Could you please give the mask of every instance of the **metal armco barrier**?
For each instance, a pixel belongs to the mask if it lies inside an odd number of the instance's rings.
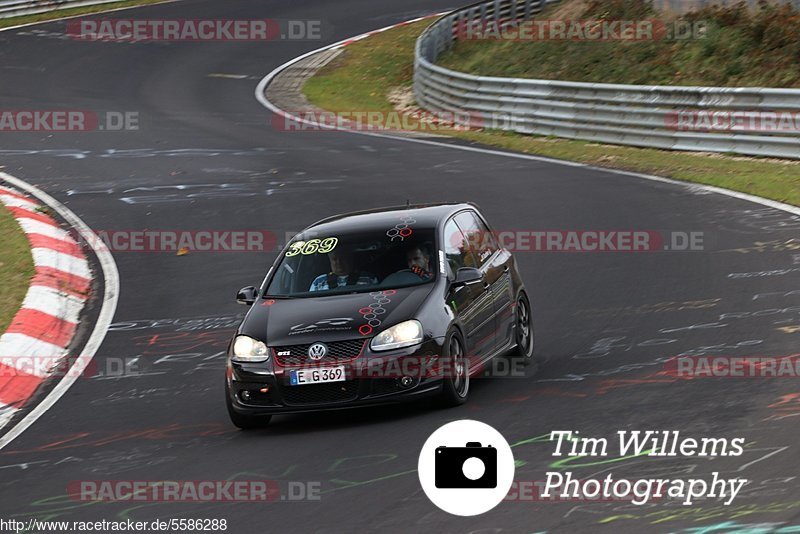
[[[31,15],[75,7],[79,7],[111,3],[121,1],[119,0],[0,0],[0,19],[27,15]]]
[[[445,112],[462,123],[479,121],[482,126],[528,134],[563,137],[604,143],[678,150],[718,152],[800,159],[800,89],[624,85],[476,76],[434,65],[440,55],[452,47],[460,30],[469,21],[489,22],[527,19],[541,10],[548,0],[490,0],[459,9],[436,20],[417,40],[415,54],[414,92],[418,105],[432,112]],[[730,129],[731,121],[736,121],[736,128]]]

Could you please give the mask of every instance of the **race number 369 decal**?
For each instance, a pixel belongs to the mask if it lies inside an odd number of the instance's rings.
[[[299,255],[309,255],[317,253],[329,253],[335,248],[338,243],[338,238],[334,237],[330,237],[323,239],[312,239],[308,241],[298,241],[291,244],[290,249],[284,254],[288,257]]]

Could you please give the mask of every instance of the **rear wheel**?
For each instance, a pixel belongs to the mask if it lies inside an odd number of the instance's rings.
[[[230,397],[230,393],[226,384],[225,392],[226,394],[226,403],[227,409],[231,422],[237,427],[243,430],[248,430],[262,428],[267,426],[271,419],[272,415],[262,415],[256,416],[252,415],[240,414],[234,410]]]
[[[528,366],[533,360],[534,350],[534,331],[530,304],[526,294],[523,291],[517,299],[516,308],[516,341],[517,347],[512,357]]]
[[[467,400],[470,379],[468,361],[460,335],[457,331],[451,331],[445,339],[445,351],[444,358],[447,363],[441,399],[443,406],[457,406],[463,404]]]

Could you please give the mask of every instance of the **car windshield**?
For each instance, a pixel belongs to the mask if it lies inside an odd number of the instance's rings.
[[[404,226],[400,228],[381,229],[323,235],[313,229],[295,237],[284,253],[264,294],[276,297],[311,297],[336,294],[366,292],[431,283],[436,278],[435,232],[433,228],[423,229]]]

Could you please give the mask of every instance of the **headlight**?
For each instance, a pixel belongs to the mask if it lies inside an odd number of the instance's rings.
[[[372,339],[370,346],[371,349],[377,351],[387,350],[411,346],[422,342],[423,338],[423,331],[421,323],[416,320],[409,320],[398,324],[382,332]]]
[[[265,343],[245,335],[240,335],[235,338],[233,349],[233,359],[240,361],[251,362],[257,363],[267,361],[270,357]]]

